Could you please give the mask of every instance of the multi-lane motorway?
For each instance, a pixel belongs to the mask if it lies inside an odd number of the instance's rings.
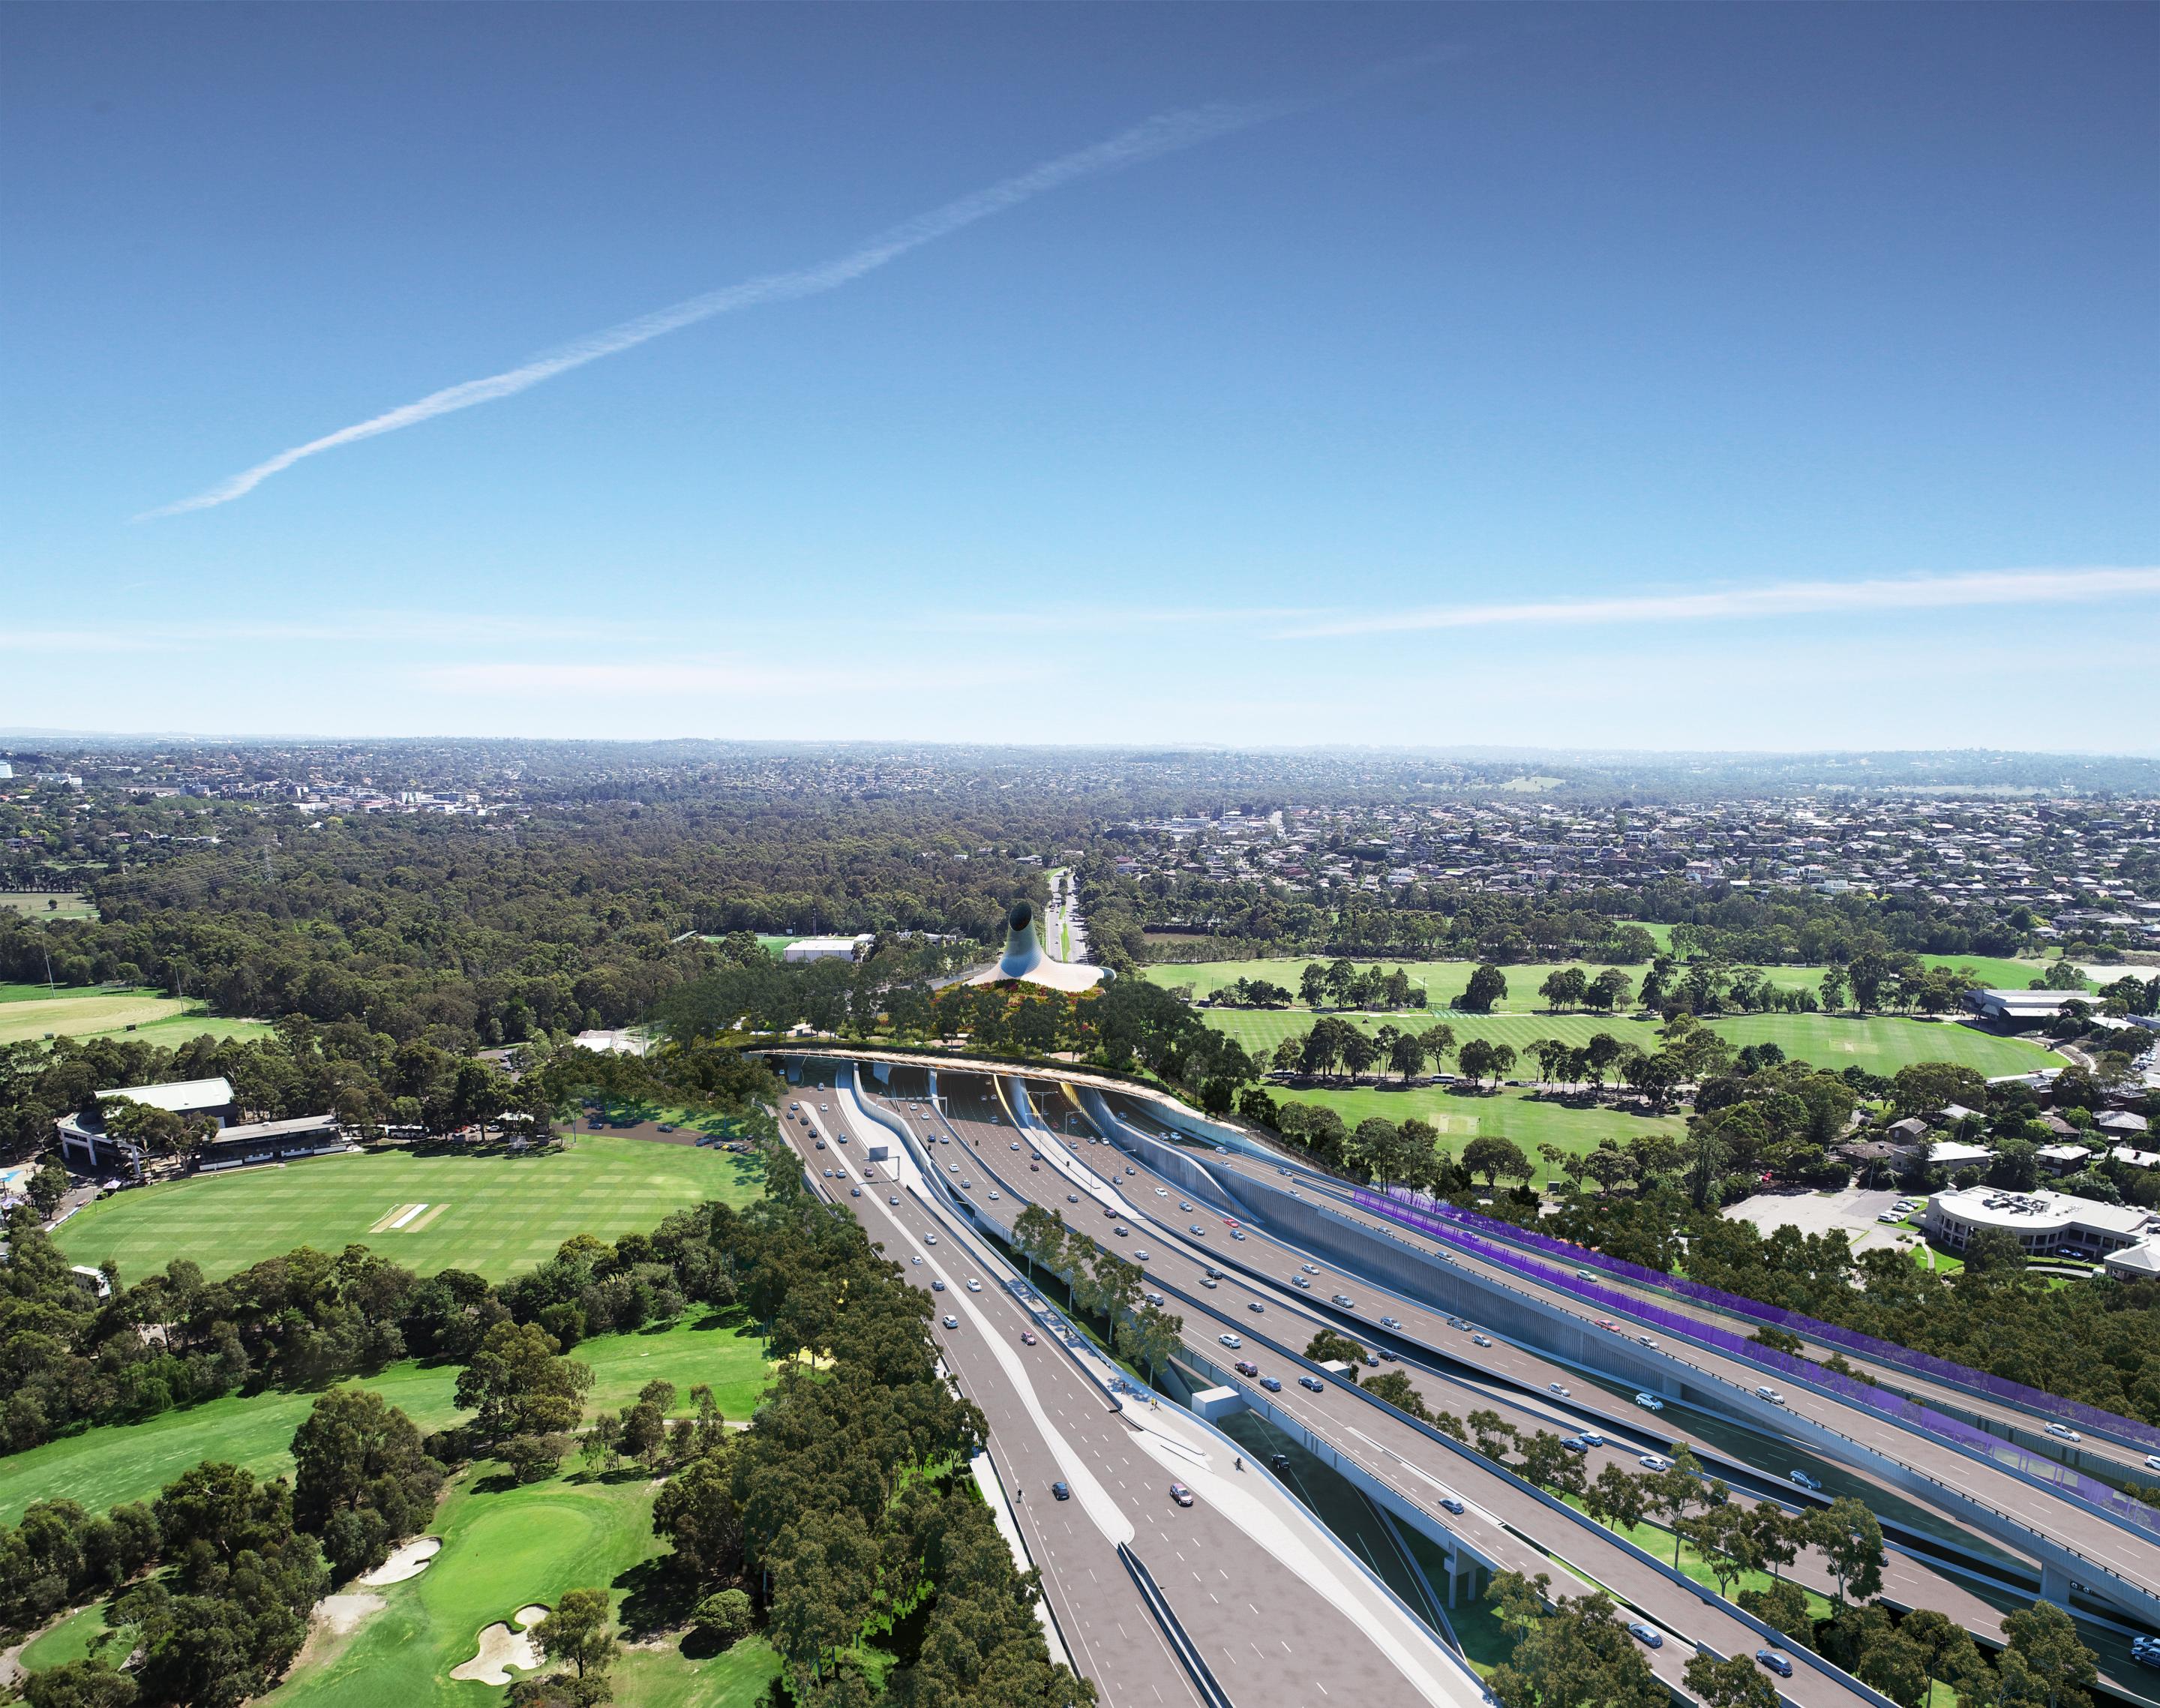
[[[1185,1321],[1192,1363],[1243,1389],[1252,1403],[1420,1529],[1460,1539],[1462,1552],[1493,1567],[1549,1574],[1560,1595],[1601,1586],[1669,1640],[1647,1654],[1659,1674],[1677,1687],[1684,1659],[1697,1643],[1721,1653],[1752,1653],[1761,1634],[1717,1596],[1661,1570],[1620,1539],[1338,1382],[1300,1389],[1300,1348],[1321,1322],[1389,1348],[1435,1409],[1493,1406],[1523,1429],[1604,1435],[1586,1454],[1588,1472],[1695,1438],[1675,1420],[1628,1417],[1612,1394],[1585,1384],[1565,1367],[1503,1337],[1472,1352],[1460,1321],[1247,1224],[1234,1238],[1225,1217],[1155,1171],[1133,1134],[1161,1134],[1140,1098],[1088,1112],[1067,1082],[940,1070],[933,1104],[921,1072],[880,1065],[879,1116],[903,1128],[949,1189],[1005,1228],[1033,1201],[1136,1260]],[[1811,1392],[1794,1404],[1872,1449],[1938,1480],[1950,1517],[1975,1492],[2091,1567],[2079,1581],[2106,1580],[2131,1596],[2160,1581],[2160,1549],[2038,1487],[1871,1413]],[[1511,1267],[1395,1225],[1358,1207],[1334,1183],[1259,1156],[1207,1154],[1209,1169],[1233,1171],[1245,1191],[1294,1191],[1374,1234],[1422,1249],[1486,1285],[1528,1295],[1599,1326],[1570,1295]],[[1886,1589],[1894,1600],[1944,1610],[1986,1638],[2000,1638],[2000,1615],[1986,1602],[1918,1560],[1893,1553]],[[1791,1704],[1849,1704],[1863,1691],[1832,1669],[1813,1669],[1804,1662],[1779,1692]],[[1698,1376],[1752,1389],[1762,1373],[1695,1344],[1660,1348]],[[1273,1393],[1234,1371],[1244,1358],[1285,1379]],[[903,1210],[867,1193],[849,1207],[894,1216]],[[1794,1575],[1826,1586],[1820,1564],[1804,1555]],[[868,1119],[853,1100],[851,1070],[833,1101]],[[1067,1440],[1076,1452],[1105,1445],[1100,1430]],[[1086,1551],[1082,1539],[1051,1538],[1062,1558]],[[1210,1629],[1210,1652],[1234,1648],[1235,1637]],[[1157,1551],[1165,1538],[1156,1526],[1135,1548]],[[1220,1347],[1218,1333],[1242,1333],[1245,1349]],[[1256,1477],[1278,1494],[1273,1478],[1248,1465],[1236,1479]],[[1256,1674],[1232,1700],[1255,1700]],[[1123,1147],[1103,1143],[1105,1120]]]
[[[1114,1398],[1006,1287],[1005,1265],[909,1179],[906,1158],[865,1169],[867,1122],[849,1119],[846,1093],[812,1093],[786,1128],[818,1186],[856,1216],[911,1280],[930,1290],[947,1368],[987,1418],[991,1453],[1071,1662],[1114,1705],[1204,1700],[1119,1551],[1123,1543],[1142,1563],[1225,1698],[1238,1705],[1308,1705],[1349,1697],[1379,1705],[1480,1701],[1475,1678],[1377,1586],[1361,1583],[1352,1565],[1265,1472],[1226,1453],[1221,1441],[1176,1415]],[[1192,1492],[1192,1505],[1180,1505],[1171,1491],[1175,1481]]]

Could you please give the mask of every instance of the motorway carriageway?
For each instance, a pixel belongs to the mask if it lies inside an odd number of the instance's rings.
[[[1403,1612],[1389,1628],[1350,1617],[1301,1571],[1326,1577],[1299,1531],[1313,1521],[1261,1471],[1223,1472],[1218,1443],[1197,1452],[1160,1427],[1125,1415],[1047,1333],[1031,1347],[1020,1339],[1035,1319],[1000,1283],[1000,1259],[975,1249],[953,1218],[927,1214],[916,1191],[897,1181],[862,1180],[863,1137],[879,1131],[865,1117],[831,1123],[854,1102],[848,1093],[807,1086],[799,1098],[818,1128],[781,1123],[814,1176],[919,1286],[942,1278],[947,1290],[932,1295],[936,1335],[949,1369],[985,1416],[995,1461],[1076,1669],[1094,1681],[1109,1705],[1201,1704],[1116,1553],[1124,1541],[1146,1567],[1235,1708],[1314,1708],[1332,1700],[1391,1708],[1437,1702],[1469,1708],[1481,1700],[1474,1679]],[[1172,1479],[1194,1489],[1196,1505],[1181,1508],[1167,1493]],[[855,1143],[818,1150],[814,1137],[843,1131]],[[1063,1480],[1073,1498],[1055,1502],[1049,1485]],[[827,1166],[854,1177],[824,1182]]]
[[[1768,1641],[1706,1588],[1676,1583],[1629,1550],[1611,1532],[1586,1519],[1560,1513],[1504,1477],[1436,1442],[1405,1418],[1330,1386],[1317,1395],[1295,1385],[1297,1367],[1267,1404],[1317,1435],[1422,1517],[1427,1530],[1456,1530],[1482,1557],[1528,1576],[1549,1575],[1554,1596],[1587,1594],[1602,1586],[1627,1608],[1668,1634],[1663,1648],[1643,1652],[1662,1681],[1684,1693],[1684,1663],[1698,1642],[1724,1655],[1751,1655]],[[1128,1213],[1116,1221],[1076,1213],[1044,1180],[1067,1186],[1091,1211],[1107,1192],[1101,1181],[1049,1130],[1017,1128],[987,1084],[941,1072],[938,1083],[949,1104],[942,1123],[932,1124],[903,1102],[890,1105],[920,1132],[944,1124],[962,1143],[936,1146],[937,1162],[961,1161],[952,1184],[972,1178],[978,1200],[998,1189],[1000,1202],[982,1207],[1007,1225],[1031,1196],[1040,1196],[1083,1232],[1129,1257],[1145,1249],[1145,1270],[1156,1284],[1175,1287],[1202,1311],[1220,1311],[1220,1323],[1187,1313],[1186,1340],[1218,1366],[1239,1355],[1213,1342],[1215,1332],[1265,1334],[1295,1348],[1321,1321],[1306,1316],[1294,1294],[1285,1299],[1226,1269],[1215,1290],[1202,1290],[1207,1262],[1187,1249],[1191,1237],[1172,1238],[1163,1212],[1131,1213],[1160,1183],[1145,1170],[1122,1181]],[[1781,1696],[1802,1708],[1855,1708],[1867,1699],[1797,1652],[1794,1677],[1777,1682]],[[1444,1513],[1439,1501],[1451,1493],[1465,1503],[1462,1516]],[[1048,1175],[1025,1170],[1025,1160],[1039,1151]],[[1122,1243],[1109,1231],[1120,1224],[1132,1230]],[[1561,1433],[1581,1425],[1557,1418]],[[1015,1140],[1033,1148],[1012,1154]],[[1129,1197],[1140,1181],[1148,1191]]]
[[[2160,1545],[1996,1466],[1823,1393],[1808,1389],[1786,1410],[1818,1422],[1921,1473],[1947,1491],[1969,1496],[2160,1602]],[[1598,1321],[1570,1295],[1529,1275],[1443,1243],[1363,1209],[1337,1194],[1334,1181],[1294,1170],[1291,1181],[1336,1214],[1563,1311],[1594,1330]],[[1746,1395],[1767,1380],[1763,1371],[1700,1347],[1661,1337],[1658,1352],[1677,1364],[1721,1379]],[[1285,1190],[1277,1170],[1234,1153],[1228,1158],[1210,1153],[1210,1165],[1229,1167],[1263,1186]],[[1685,1311],[1684,1301],[1661,1300],[1666,1310]],[[1961,1523],[1955,1505],[1944,1505],[1945,1515]]]

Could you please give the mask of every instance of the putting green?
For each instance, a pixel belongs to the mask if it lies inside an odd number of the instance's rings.
[[[423,1275],[455,1266],[498,1281],[549,1258],[563,1241],[583,1232],[605,1238],[648,1230],[671,1212],[709,1198],[747,1204],[762,1190],[756,1163],[712,1148],[580,1134],[566,1150],[537,1155],[427,1154],[397,1149],[238,1171],[124,1191],[91,1206],[63,1225],[55,1238],[74,1262],[93,1264],[114,1258],[130,1282],[180,1256],[195,1259],[213,1280],[304,1243],[332,1253],[351,1243],[366,1243]],[[428,1208],[402,1229],[371,1232],[390,1213],[418,1203]]]

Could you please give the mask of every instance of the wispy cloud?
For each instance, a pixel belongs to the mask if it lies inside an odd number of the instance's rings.
[[[910,252],[1075,181],[1126,169],[1295,112],[1308,102],[1287,100],[1258,103],[1214,103],[1155,116],[1096,145],[1064,155],[898,225],[835,259],[802,270],[761,275],[617,324],[500,373],[444,388],[411,402],[286,450],[199,494],[135,517],[143,521],[213,507],[231,501],[309,457],[517,393],[557,376],[709,319],[754,306],[810,297],[838,288]]]
[[[770,697],[816,696],[828,699],[921,684],[921,666],[900,658],[887,662],[813,658],[796,665],[731,656],[672,657],[656,656],[603,661],[521,659],[460,662],[415,669],[409,677],[418,686],[449,693],[513,697],[551,696],[575,692],[627,700],[759,695]],[[1011,663],[992,660],[969,668],[970,682],[1012,683],[1061,677],[1062,667],[1035,661]]]
[[[1745,620],[1808,615],[2054,603],[2160,594],[2160,566],[1971,572],[1955,575],[1846,582],[1789,582],[1756,587],[1593,599],[1444,606],[1307,622],[1277,638],[1334,637],[1523,624],[1585,626]]]

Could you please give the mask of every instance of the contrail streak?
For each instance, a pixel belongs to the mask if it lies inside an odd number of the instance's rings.
[[[1264,103],[1216,103],[1155,116],[1100,143],[1053,159],[891,228],[845,255],[805,270],[761,275],[617,324],[500,373],[449,387],[400,407],[286,450],[195,496],[135,517],[141,522],[212,507],[232,501],[306,458],[511,395],[565,372],[708,319],[753,306],[804,298],[838,288],[918,248],[1079,179],[1119,170],[1294,112],[1310,102],[1288,100]]]
[[[1944,576],[1850,582],[1782,583],[1752,588],[1530,603],[1469,605],[1305,623],[1277,638],[1296,639],[1478,627],[1507,624],[1590,625],[1749,619],[1817,614],[2080,601],[2160,594],[2160,567],[2134,567],[1972,572]]]

